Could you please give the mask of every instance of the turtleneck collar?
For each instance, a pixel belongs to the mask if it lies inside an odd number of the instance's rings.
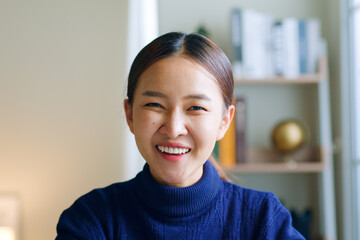
[[[216,197],[220,189],[220,185],[221,181],[216,170],[208,160],[203,167],[203,175],[201,179],[193,185],[182,188],[172,187],[160,184],[154,180],[150,173],[149,167],[146,163],[143,169],[135,178],[135,189],[137,195],[142,203],[152,210],[164,216],[175,217],[188,216],[196,213],[207,207]]]

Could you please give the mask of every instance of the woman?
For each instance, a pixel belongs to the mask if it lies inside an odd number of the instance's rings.
[[[80,198],[61,215],[57,228],[57,239],[225,239],[304,239],[291,225],[291,218],[288,212],[273,194],[243,188],[220,179],[219,174],[209,159],[216,141],[223,137],[234,115],[234,108],[232,104],[234,82],[230,63],[225,54],[209,40],[197,34],[168,33],[156,39],[139,52],[134,61],[129,74],[127,98],[124,102],[124,106],[128,125],[135,138],[139,150],[146,161],[144,168],[134,179],[121,183],[117,183],[102,189],[96,189]]]

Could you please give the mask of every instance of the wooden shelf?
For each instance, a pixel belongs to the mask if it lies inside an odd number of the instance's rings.
[[[326,165],[322,162],[308,162],[304,163],[304,162],[287,163],[246,163],[238,164],[232,168],[227,168],[225,169],[234,173],[245,173],[243,174],[250,173],[310,173],[314,172],[314,173],[323,171]]]
[[[327,69],[327,61],[325,57],[321,57],[319,60],[318,67],[319,70],[318,73],[312,74],[306,74],[300,75],[297,77],[292,78],[288,78],[281,76],[272,76],[265,78],[237,78],[234,80],[236,85],[237,84],[251,85],[262,84],[315,84],[325,80],[326,79]]]
[[[284,158],[281,154],[272,149],[265,149],[257,148],[249,149],[247,153],[247,162],[243,163],[239,163],[233,166],[223,167],[228,171],[235,173],[240,173],[244,174],[249,173],[315,173],[323,171],[327,167],[328,163],[329,155],[329,151],[323,147],[317,148],[305,148],[294,153],[293,157],[294,161],[288,163],[283,160]]]

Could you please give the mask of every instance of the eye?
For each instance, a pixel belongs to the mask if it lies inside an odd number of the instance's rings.
[[[150,102],[152,103],[148,103],[144,105],[147,107],[153,107],[158,108],[156,107],[160,108],[164,108],[158,103]]]
[[[207,111],[205,108],[198,106],[193,106],[189,108],[189,110],[198,111],[200,110]]]

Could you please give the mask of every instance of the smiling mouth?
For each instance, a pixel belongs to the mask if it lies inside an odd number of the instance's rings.
[[[188,148],[182,148],[170,147],[158,146],[157,144],[156,148],[163,153],[174,155],[179,155],[184,154],[189,152],[191,150]]]

